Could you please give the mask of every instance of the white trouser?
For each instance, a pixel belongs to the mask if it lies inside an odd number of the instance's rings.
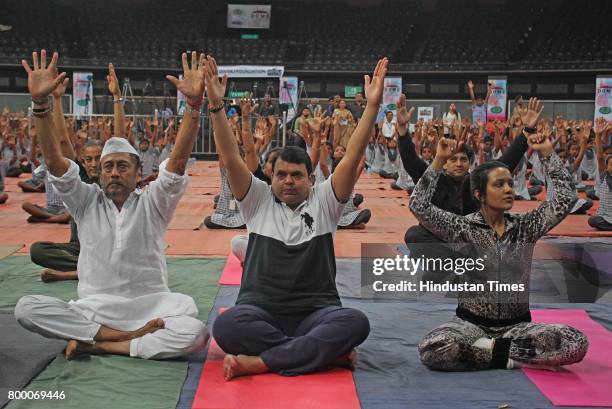
[[[31,295],[20,298],[15,308],[15,316],[19,324],[29,330],[49,338],[72,339],[92,344],[101,324],[118,330],[125,330],[112,325],[112,322],[96,322],[86,317],[81,310],[66,302],[56,298],[42,295]],[[202,346],[207,341],[208,333],[204,324],[196,318],[186,315],[165,317],[151,317],[164,319],[165,328],[132,340],[130,344],[130,356],[146,359],[162,359],[183,356]]]

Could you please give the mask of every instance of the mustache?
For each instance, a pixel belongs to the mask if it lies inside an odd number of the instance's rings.
[[[103,189],[106,190],[107,190],[109,186],[113,185],[117,185],[123,187],[123,188],[127,188],[128,186],[128,184],[118,178],[112,178],[103,184]]]

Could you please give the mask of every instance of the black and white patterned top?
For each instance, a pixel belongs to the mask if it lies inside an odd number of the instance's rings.
[[[227,176],[227,171],[224,167],[221,171],[221,190],[218,203],[214,213],[211,217],[211,220],[215,223],[222,226],[233,228],[244,225],[245,223],[241,215],[236,201],[231,191]]]

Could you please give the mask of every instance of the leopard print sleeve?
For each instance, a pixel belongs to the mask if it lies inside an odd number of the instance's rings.
[[[445,241],[451,243],[460,242],[462,237],[466,237],[469,232],[468,222],[464,217],[441,209],[431,203],[441,172],[434,170],[430,165],[420,179],[410,197],[409,206],[411,211],[422,225]]]
[[[577,199],[577,195],[572,181],[572,177],[568,170],[564,167],[560,159],[556,153],[552,153],[549,157],[540,157],[544,172],[549,175],[553,185],[554,193],[552,200],[542,202],[538,208],[528,212],[522,216],[522,223],[524,227],[524,242],[534,243],[564,219]]]

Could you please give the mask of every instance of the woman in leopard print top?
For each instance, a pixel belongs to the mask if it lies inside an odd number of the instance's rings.
[[[462,243],[460,251],[464,256],[484,258],[484,271],[466,273],[462,278],[470,284],[484,283],[488,290],[487,280],[508,284],[522,284],[523,291],[504,292],[488,291],[473,293],[460,293],[457,314],[452,321],[433,330],[420,342],[419,349],[423,363],[432,369],[457,371],[528,366],[545,367],[564,365],[580,361],[586,353],[588,342],[585,336],[576,329],[563,325],[532,324],[529,309],[529,280],[533,249],[536,241],[565,217],[576,199],[569,174],[553,151],[551,142],[540,135],[527,135],[530,147],[539,152],[543,165],[553,182],[556,194],[552,201],[544,202],[536,209],[523,214],[506,213],[513,206],[512,176],[507,167],[499,162],[486,163],[472,173],[472,191],[480,207],[479,212],[463,216],[444,211],[430,203],[446,158],[451,156],[457,141],[441,139],[435,160],[419,181],[410,199],[410,209],[424,226],[448,243]]]

